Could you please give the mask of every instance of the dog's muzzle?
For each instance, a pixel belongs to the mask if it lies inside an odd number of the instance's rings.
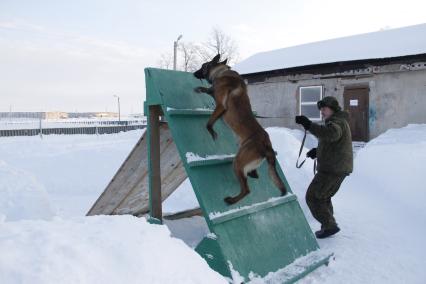
[[[201,70],[199,70],[193,73],[194,77],[196,77],[198,79],[203,79],[203,75]]]

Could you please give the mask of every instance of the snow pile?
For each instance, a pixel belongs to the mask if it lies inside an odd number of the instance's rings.
[[[148,224],[145,219],[128,216],[96,216],[69,219],[69,220],[56,219],[52,221],[25,221],[0,223],[0,274],[2,283],[135,283],[227,283],[221,275],[210,269],[206,262],[194,251],[189,248],[180,240],[171,237],[167,227]]]
[[[364,191],[366,187],[375,189],[364,193],[378,198],[385,199],[388,203],[392,203],[395,211],[396,207],[404,211],[409,211],[421,218],[426,219],[425,200],[426,202],[426,186],[424,178],[426,161],[426,125],[410,125],[402,129],[392,129],[375,139],[369,142],[366,147],[357,153],[357,158],[355,162],[355,173],[350,179],[350,185],[360,191]]]
[[[48,195],[45,189],[33,175],[27,172],[15,168],[0,160],[0,219],[3,219],[7,221],[12,221],[26,219],[50,219],[54,214],[54,210],[50,203]]]
[[[426,231],[426,188],[423,177],[426,160],[426,125],[410,125],[403,128],[390,130],[370,142],[357,153],[354,166],[354,173],[347,178],[333,200],[336,219],[342,231],[332,238],[318,241],[322,249],[335,253],[335,261],[331,262],[330,266],[322,268],[306,277],[303,282],[310,283],[423,283],[426,278],[426,261],[424,257],[426,253],[426,246],[424,242]],[[312,222],[311,227],[315,230],[319,228],[318,223]]]

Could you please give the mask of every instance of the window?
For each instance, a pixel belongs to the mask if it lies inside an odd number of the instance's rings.
[[[322,119],[321,114],[317,107],[317,102],[322,99],[323,93],[323,86],[309,86],[307,87],[300,87],[299,92],[299,114],[307,116],[310,120],[318,121]]]

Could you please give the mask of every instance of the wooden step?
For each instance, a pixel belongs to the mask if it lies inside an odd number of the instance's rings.
[[[287,194],[287,195],[280,197],[271,198],[266,201],[253,204],[249,206],[245,206],[238,208],[232,209],[228,211],[217,213],[209,213],[209,217],[212,223],[215,224],[223,223],[227,221],[235,219],[240,217],[258,212],[287,203],[297,200],[297,196],[293,194]]]
[[[231,163],[232,163],[235,157],[235,154],[223,155],[218,155],[206,156],[205,158],[201,157],[188,157],[189,152],[188,154],[187,152],[187,162],[190,168],[191,167],[198,167],[216,165]],[[191,160],[194,159],[196,160]]]
[[[167,113],[172,116],[181,115],[189,115],[200,116],[210,115],[213,113],[213,109],[201,109],[203,108],[195,109],[177,109],[167,107]]]

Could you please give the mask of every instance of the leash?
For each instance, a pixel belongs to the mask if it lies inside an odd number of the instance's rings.
[[[298,157],[296,163],[296,168],[301,168],[306,161],[306,157],[301,163],[302,164],[299,164],[299,160],[301,156],[302,151],[304,146],[307,135],[307,130],[305,129],[304,135],[299,151]]]
[[[307,135],[307,130],[305,130],[301,145],[299,151],[298,157],[296,163],[296,168],[301,168],[306,161],[307,158],[305,158],[299,165],[299,160],[301,156],[302,151],[304,146]],[[316,174],[317,160],[315,157],[314,162],[313,171],[314,175]]]
[[[255,114],[254,116],[257,118],[291,118],[291,116],[263,116]]]

